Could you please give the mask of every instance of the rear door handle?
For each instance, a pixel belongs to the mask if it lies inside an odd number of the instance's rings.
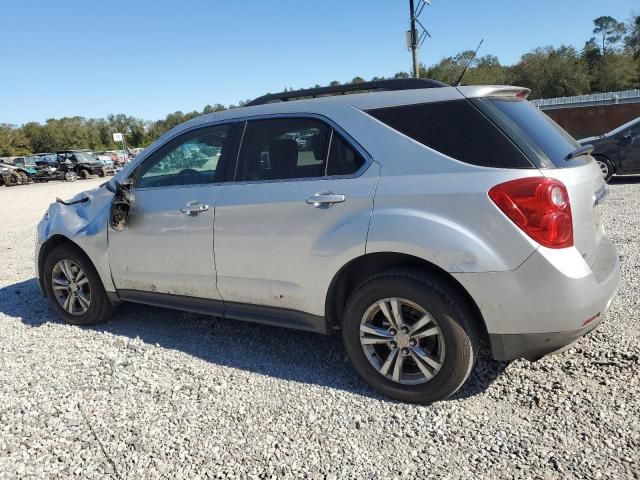
[[[209,209],[209,205],[203,204],[196,200],[197,201],[192,201],[188,202],[186,206],[180,209],[180,213],[191,215],[196,215],[199,213],[207,211]]]
[[[335,194],[332,192],[325,193],[317,193],[310,196],[306,199],[306,203],[315,207],[330,206],[336,203],[341,203],[346,201],[346,196],[341,194]]]

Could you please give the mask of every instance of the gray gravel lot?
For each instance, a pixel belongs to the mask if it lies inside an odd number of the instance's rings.
[[[509,364],[481,360],[469,384],[453,399],[429,407],[400,404],[380,397],[359,380],[346,359],[340,339],[141,306],[125,305],[112,321],[92,329],[63,325],[39,294],[33,275],[34,226],[55,196],[68,197],[103,180],[0,188],[0,478],[406,478],[608,478],[615,479],[640,478],[640,178],[616,180],[604,209],[604,223],[622,258],[622,289],[603,325],[567,353],[533,363],[518,360]]]

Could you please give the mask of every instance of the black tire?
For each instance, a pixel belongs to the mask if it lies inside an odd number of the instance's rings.
[[[107,171],[105,167],[102,167],[99,172],[98,175],[101,178],[106,176],[107,175]]]
[[[611,161],[607,158],[603,156],[595,156],[596,161],[597,161],[603,175],[604,180],[608,183],[614,174],[615,173],[615,169]]]
[[[94,267],[85,254],[75,247],[66,243],[55,248],[45,259],[42,279],[47,295],[58,314],[67,322],[74,325],[90,325],[103,322],[110,318],[115,312],[116,308],[108,298],[98,274]],[[53,291],[53,270],[60,260],[69,260],[74,264],[81,268],[86,275],[90,290],[90,301],[87,311],[81,314],[71,314],[60,304]]]
[[[4,177],[5,182],[5,186],[9,187],[10,186],[14,186],[18,184],[19,182],[19,177],[14,173],[12,173]]]
[[[81,179],[87,179],[91,176],[90,175],[89,171],[85,169],[81,169],[79,172],[79,175]]]
[[[353,365],[362,378],[374,388],[385,395],[402,401],[416,403],[430,403],[445,399],[453,394],[465,383],[473,368],[479,349],[479,336],[473,313],[464,297],[449,281],[431,273],[407,269],[386,271],[370,278],[357,287],[348,300],[343,319],[342,330],[344,344]],[[418,305],[428,312],[439,326],[444,345],[444,358],[440,368],[435,375],[424,383],[413,385],[402,384],[385,376],[375,368],[368,358],[360,341],[360,327],[361,321],[371,306],[381,299],[399,298],[406,299]]]

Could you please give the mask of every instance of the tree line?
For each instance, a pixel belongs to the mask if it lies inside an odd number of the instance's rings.
[[[467,85],[482,84],[513,84],[531,89],[531,99],[559,97],[636,88],[640,88],[640,16],[634,15],[627,25],[609,16],[598,17],[593,22],[592,35],[580,50],[573,46],[539,47],[523,55],[518,63],[510,66],[502,65],[496,56],[489,54],[472,60],[473,51],[464,51],[454,56],[444,58],[438,63],[428,67],[421,65],[420,76],[455,84],[466,64],[470,64],[462,83]],[[44,123],[30,122],[20,126],[0,123],[0,156],[10,156],[67,149],[86,148],[96,151],[119,148],[112,140],[112,132],[126,132],[126,142],[131,147],[145,147],[174,126],[199,115],[237,107],[216,104],[206,106],[200,111],[170,113],[163,120],[147,121],[123,114],[111,115],[101,119],[88,119],[80,116],[49,119]],[[389,78],[409,78],[408,72],[400,72]],[[364,78],[356,77],[347,83],[365,82]],[[340,81],[332,81],[330,86],[341,85]],[[380,80],[386,77],[375,77],[370,80]]]

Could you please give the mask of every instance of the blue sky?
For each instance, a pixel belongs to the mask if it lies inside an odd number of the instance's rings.
[[[0,122],[18,124],[64,116],[103,117],[110,113],[124,113],[152,121],[174,111],[200,110],[207,104],[221,103],[226,105],[288,87],[301,88],[336,80],[347,81],[358,75],[368,78],[410,69],[410,55],[406,49],[404,33],[408,28],[408,0],[234,0],[192,0],[172,1],[112,0],[105,2],[66,0],[4,0],[1,11],[0,48]],[[568,44],[580,47],[591,36],[592,19],[607,14],[625,22],[639,6],[636,0],[539,0],[533,3],[502,0],[433,0],[420,17],[433,36],[420,52],[420,60],[428,65],[466,49],[474,49],[481,37],[486,39],[479,55],[494,53],[505,64],[515,63],[522,54],[538,46]]]

